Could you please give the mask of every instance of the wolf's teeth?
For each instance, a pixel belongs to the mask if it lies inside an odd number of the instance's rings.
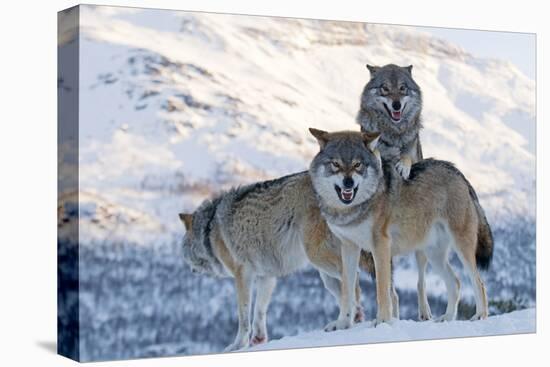
[[[354,194],[352,189],[344,189],[346,190],[342,190],[342,197],[343,199],[348,201],[352,199]]]

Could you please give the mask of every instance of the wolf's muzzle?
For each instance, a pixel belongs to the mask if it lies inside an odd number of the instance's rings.
[[[385,103],[384,102],[384,107],[394,123],[399,123],[401,120],[403,111],[405,106],[401,104],[400,100],[396,100],[392,102],[391,108]]]
[[[347,205],[351,203],[353,200],[357,192],[358,188],[358,187],[353,188],[353,181],[350,177],[351,182],[351,186],[346,187],[346,183],[349,185],[349,180],[347,183],[344,179],[344,187],[343,189],[339,186],[335,184],[335,190],[339,198],[343,203]]]

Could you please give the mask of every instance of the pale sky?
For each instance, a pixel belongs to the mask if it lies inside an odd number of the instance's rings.
[[[536,73],[536,34],[526,33],[502,32],[470,30],[430,27],[416,27],[423,31],[428,32],[439,38],[447,40],[460,46],[468,52],[478,57],[499,59],[509,61],[516,65],[525,75],[534,80]]]

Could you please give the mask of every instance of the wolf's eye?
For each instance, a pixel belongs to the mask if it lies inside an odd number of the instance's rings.
[[[331,161],[331,167],[335,170],[336,170],[340,169],[340,165],[339,163],[335,161]]]
[[[407,91],[407,87],[405,85],[401,85],[400,88],[400,92],[402,93],[406,93]]]
[[[361,169],[362,165],[362,162],[356,162],[353,166],[354,169],[357,170]]]
[[[382,94],[385,95],[387,95],[389,93],[389,89],[386,85],[382,85],[380,89]]]

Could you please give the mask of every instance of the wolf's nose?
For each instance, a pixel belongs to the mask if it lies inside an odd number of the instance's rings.
[[[392,106],[393,109],[395,110],[399,110],[401,109],[401,105],[400,101],[393,101]]]
[[[343,181],[343,184],[344,188],[349,189],[353,188],[354,184],[354,182],[352,178],[350,177],[345,177]]]

